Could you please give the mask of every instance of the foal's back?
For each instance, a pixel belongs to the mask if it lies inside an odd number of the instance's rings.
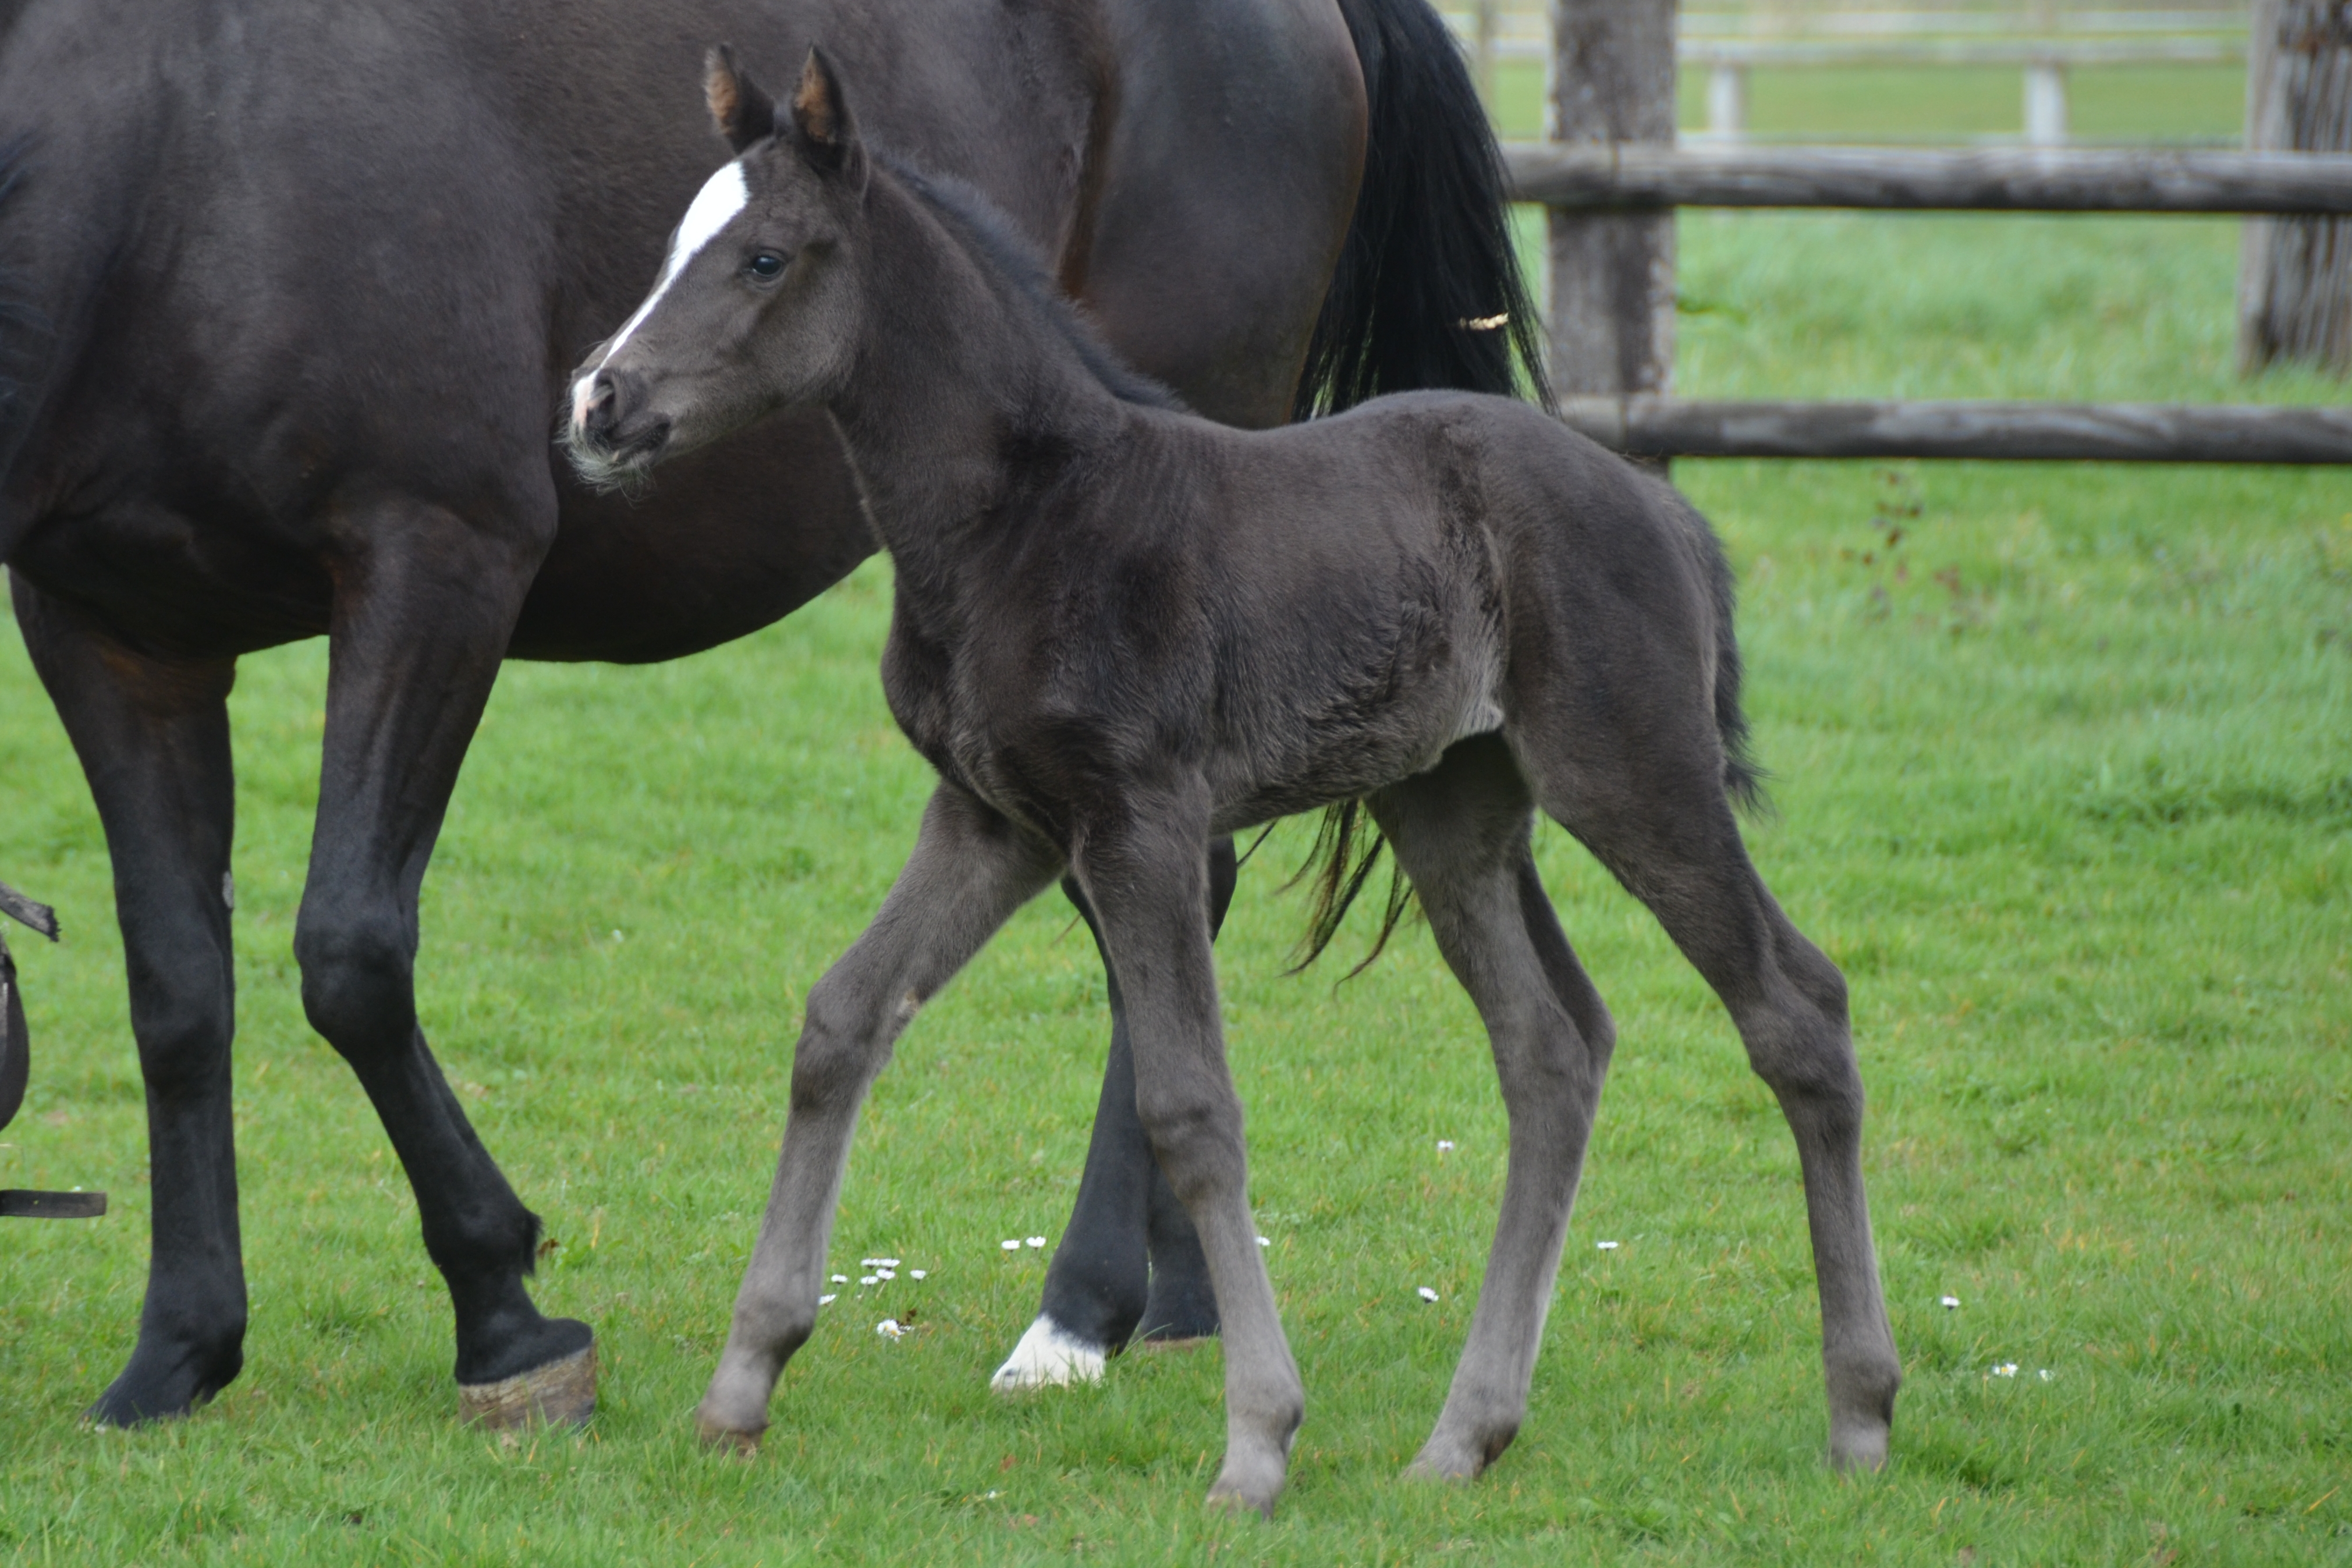
[[[1721,635],[1720,555],[1708,526],[1671,488],[1526,404],[1467,393],[1412,393],[1378,399],[1344,415],[1265,432],[1240,432],[1167,410],[1132,409],[1114,462],[1073,477],[1082,513],[1054,521],[1060,586],[1041,588],[1057,565],[1024,560],[1021,616],[1039,640],[1096,651],[1061,668],[1088,691],[1039,689],[1036,700],[1076,709],[1154,694],[1156,722],[1126,726],[1131,735],[1181,733],[1208,771],[1221,824],[1233,826],[1360,795],[1432,766],[1458,740],[1502,729],[1528,704],[1557,704],[1561,682],[1609,680],[1623,652],[1643,649],[1644,680],[1672,679],[1671,699],[1705,698]]]

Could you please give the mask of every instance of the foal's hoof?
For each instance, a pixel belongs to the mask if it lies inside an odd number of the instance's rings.
[[[1252,1512],[1264,1519],[1272,1520],[1275,1501],[1281,1489],[1281,1479],[1277,1477],[1269,1484],[1260,1478],[1238,1479],[1233,1476],[1231,1466],[1206,1495],[1205,1505],[1210,1511],[1235,1514]]]
[[[698,1436],[705,1448],[728,1453],[748,1459],[757,1456],[765,1427],[745,1430],[718,1422],[698,1409],[695,1419]]]
[[[1839,1470],[1876,1470],[1884,1468],[1888,1458],[1891,1434],[1889,1426],[1878,1423],[1856,1422],[1849,1426],[1833,1423],[1829,1459],[1832,1468]]]
[[[1437,1445],[1433,1444],[1424,1447],[1403,1471],[1403,1478],[1409,1481],[1465,1484],[1476,1479],[1485,1466],[1475,1455],[1461,1449],[1440,1450]]]
[[[1486,1432],[1450,1430],[1442,1423],[1404,1472],[1406,1479],[1461,1483],[1475,1479],[1510,1446],[1518,1428],[1515,1422]]]
[[[1034,1322],[990,1382],[992,1389],[1001,1394],[1019,1393],[1044,1387],[1100,1381],[1104,1374],[1106,1357],[1103,1349],[1069,1334],[1043,1313]]]
[[[596,1405],[597,1357],[593,1341],[582,1350],[515,1376],[487,1384],[459,1384],[462,1421],[495,1430],[518,1429],[537,1423],[576,1426],[587,1422]]]

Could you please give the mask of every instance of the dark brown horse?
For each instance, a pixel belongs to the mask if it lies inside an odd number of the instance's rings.
[[[817,35],[867,83],[866,121],[908,154],[984,190],[1128,357],[1213,417],[1255,426],[1396,384],[1507,385],[1505,336],[1460,325],[1515,305],[1489,134],[1425,0],[0,0],[0,544],[26,642],[86,769],[110,848],[149,1119],[154,1240],[136,1348],[92,1414],[116,1423],[186,1412],[237,1374],[247,1316],[231,1127],[231,764],[226,700],[241,653],[323,634],[331,649],[317,826],[295,940],[308,1017],[360,1077],[407,1172],[456,1311],[457,1377],[477,1412],[582,1414],[593,1397],[590,1329],[541,1316],[525,1293],[538,1226],[475,1137],[420,1033],[413,987],[418,891],[461,761],[503,658],[648,660],[684,655],[766,626],[834,582],[875,547],[824,421],[784,416],[677,464],[633,504],[573,482],[549,449],[567,370],[642,297],[677,213],[726,154],[688,92],[716,38],[792,59]],[[1072,1332],[1114,1350],[1142,1315],[1148,1226],[1176,1303],[1154,1320],[1180,1332],[1212,1327],[1196,1248],[1151,1166],[1115,1047],[1103,1130],[1048,1296]]]
[[[1242,1110],[1226,1063],[1210,939],[1210,844],[1286,814],[1363,801],[1412,881],[1439,948],[1487,1026],[1509,1123],[1508,1177],[1467,1344],[1416,1473],[1466,1479],[1497,1458],[1519,1429],[1615,1028],[1538,881],[1529,838],[1538,811],[1570,829],[1651,910],[1725,1003],[1796,1135],[1820,1279],[1832,1460],[1882,1464],[1900,1374],[1881,1292],[1859,1163],[1863,1102],[1841,973],[1788,919],[1746,854],[1732,803],[1752,794],[1729,571],[1709,525],[1669,486],[1519,401],[1455,393],[1413,392],[1276,431],[1239,431],[1202,419],[1116,364],[983,196],[910,167],[863,135],[835,73],[814,50],[782,115],[718,54],[709,96],[741,157],[705,184],[654,296],[582,369],[569,439],[584,475],[609,484],[734,433],[751,411],[820,405],[834,418],[896,577],[882,682],[899,727],[940,774],[913,852],[867,931],[808,993],[779,1166],[724,1352],[697,1415],[713,1440],[755,1442],[778,1372],[814,1327],[836,1202],[860,1103],[900,1031],[1019,907],[1066,874],[1080,885],[1129,1006],[1137,1103],[1154,1152],[1202,1240],[1224,1329],[1227,1450],[1211,1499],[1270,1510],[1304,1407],[1250,1209]]]

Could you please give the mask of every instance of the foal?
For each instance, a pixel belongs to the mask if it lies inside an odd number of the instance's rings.
[[[697,1417],[711,1440],[755,1443],[782,1365],[812,1332],[855,1116],[899,1030],[1018,908],[1069,870],[1094,910],[1132,1023],[1139,1114],[1204,1245],[1223,1326],[1229,1447],[1212,1499],[1268,1510],[1280,1489],[1303,1398],[1248,1209],[1242,1111],[1224,1060],[1204,898],[1210,837],[1331,803],[1363,798],[1417,889],[1439,947],[1487,1025],[1509,1117],[1510,1153],[1498,1226],[1465,1354],[1416,1473],[1468,1478],[1501,1454],[1519,1426],[1613,1029],[1556,921],[1529,854],[1535,809],[1567,826],[1654,913],[1722,998],[1792,1126],[1801,1157],[1823,1312],[1832,1461],[1880,1463],[1900,1374],[1876,1272],[1858,1157],[1863,1103],[1840,973],[1787,919],[1746,857],[1728,798],[1748,789],[1728,574],[1708,526],[1670,489],[1520,403],[1462,394],[1407,394],[1310,424],[1245,434],[1188,416],[1117,365],[971,195],[893,164],[862,144],[830,66],[813,51],[786,119],[719,53],[709,93],[740,153],[693,204],[694,249],[575,383],[567,440],[583,473],[614,483],[779,406],[820,404],[833,413],[897,583],[883,679],[897,721],[940,775],[911,858],[870,927],[808,995],[780,1166],[724,1352]]]

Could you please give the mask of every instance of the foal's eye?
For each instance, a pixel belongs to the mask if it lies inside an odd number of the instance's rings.
[[[786,265],[784,258],[772,252],[762,252],[754,255],[746,262],[744,271],[752,279],[759,281],[772,281],[782,274]]]

